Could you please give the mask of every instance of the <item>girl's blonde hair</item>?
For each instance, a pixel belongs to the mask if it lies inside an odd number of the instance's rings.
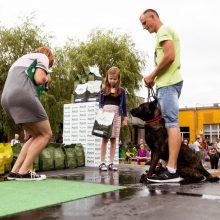
[[[111,85],[109,84],[108,77],[110,75],[118,75],[118,81],[115,86],[115,91],[114,96],[116,96],[120,95],[120,84],[121,82],[120,71],[118,67],[112,66],[114,67],[109,68],[106,74],[104,85],[103,92],[104,95],[109,95],[111,92]]]
[[[49,61],[49,68],[51,68],[53,66],[54,62],[54,57],[50,49],[51,48],[43,47],[39,47],[41,48],[36,48],[38,49],[34,50],[34,53],[40,53],[44,54],[48,57]]]

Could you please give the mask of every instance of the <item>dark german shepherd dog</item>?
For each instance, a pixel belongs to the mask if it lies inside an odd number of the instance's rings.
[[[142,119],[145,123],[145,140],[147,144],[151,150],[151,162],[149,170],[146,174],[142,174],[140,182],[144,183],[148,183],[147,178],[154,174],[157,165],[160,158],[161,159],[168,162],[168,138],[164,120],[161,116],[161,112],[156,97],[155,100],[150,102],[143,103],[138,107],[131,110],[132,116]],[[177,171],[182,178],[184,178],[183,183],[190,183],[197,182],[201,181],[205,179],[206,181],[215,182],[220,179],[211,175],[202,165],[200,155],[196,153],[187,146],[182,143],[180,150],[177,163]]]

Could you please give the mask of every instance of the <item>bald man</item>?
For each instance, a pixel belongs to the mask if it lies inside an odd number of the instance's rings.
[[[156,83],[157,96],[161,110],[162,116],[165,121],[165,126],[167,130],[168,135],[169,157],[165,169],[158,174],[148,178],[149,182],[179,182],[181,179],[178,173],[176,172],[177,168],[177,160],[181,144],[181,136],[178,122],[179,104],[179,97],[181,93],[183,82],[180,72],[180,45],[179,38],[175,32],[169,27],[163,24],[158,14],[155,10],[151,9],[147,9],[141,14],[140,19],[143,29],[145,29],[150,33],[156,33],[155,60],[155,69],[148,75],[144,77],[144,81],[147,87],[153,87]]]

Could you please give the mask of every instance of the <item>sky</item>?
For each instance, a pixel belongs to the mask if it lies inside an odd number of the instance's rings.
[[[0,25],[7,27],[13,27],[20,24],[20,19],[29,16],[35,16],[34,24],[44,24],[44,31],[53,35],[52,46],[63,46],[68,38],[75,38],[84,41],[92,30],[97,28],[107,30],[114,30],[119,34],[129,34],[132,38],[135,44],[135,48],[144,54],[149,56],[149,64],[142,73],[143,77],[152,72],[154,67],[153,63],[154,57],[155,34],[150,34],[143,29],[139,21],[140,14],[147,8],[154,8],[159,14],[162,22],[167,25],[172,27],[180,37],[181,47],[181,73],[184,80],[184,83],[180,99],[180,107],[195,107],[211,105],[214,103],[220,103],[220,46],[219,42],[220,38],[220,25],[219,0],[186,0],[182,1],[174,0],[77,0],[64,0],[60,1],[40,0],[36,2],[28,0],[9,0],[1,2],[0,13]],[[143,87],[136,94],[146,98],[147,93],[147,89]]]

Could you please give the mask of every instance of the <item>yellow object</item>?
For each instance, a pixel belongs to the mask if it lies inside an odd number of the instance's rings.
[[[5,163],[5,172],[7,172],[11,170],[11,166],[13,159],[13,153],[12,148],[10,143],[4,143],[4,147]]]
[[[137,163],[134,161],[130,161],[130,165],[131,164],[133,165]]]
[[[140,162],[140,165],[145,165],[147,163],[145,162]]]
[[[0,143],[0,174],[4,174],[5,172],[5,161],[4,148],[4,144],[2,143]]]
[[[208,107],[204,107],[184,108],[180,109],[179,114],[179,124],[182,131],[181,130],[182,137],[183,137],[187,134],[189,138],[189,142],[192,143],[194,142],[197,136],[199,136],[204,139],[207,135],[209,136],[210,134],[205,128],[206,125],[216,125],[220,124],[220,107],[210,106],[211,107],[206,106]],[[187,132],[183,131],[183,128],[187,128],[188,130]],[[218,136],[218,135],[214,133],[213,136]],[[218,132],[216,131],[211,131],[214,132]]]

